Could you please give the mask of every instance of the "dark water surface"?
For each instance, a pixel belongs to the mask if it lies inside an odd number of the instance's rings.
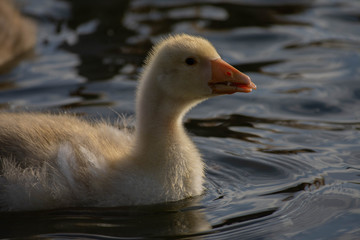
[[[187,116],[185,124],[202,153],[207,165],[207,191],[203,196],[174,203],[143,207],[93,208],[65,209],[34,212],[0,213],[0,238],[87,239],[144,239],[148,238],[227,239],[360,239],[360,0],[305,0],[299,1],[279,0],[209,1],[90,0],[19,0],[22,11],[38,24],[38,41],[34,53],[25,60],[0,75],[0,110],[16,109],[75,112],[94,118],[117,118],[117,113],[134,114],[134,95],[136,80],[146,53],[155,41],[165,34],[183,32],[204,36],[214,44],[223,58],[250,76],[259,88],[251,94],[239,94],[214,98],[193,109]]]

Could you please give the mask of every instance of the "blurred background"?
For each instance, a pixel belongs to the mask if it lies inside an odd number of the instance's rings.
[[[360,1],[355,0],[226,0],[103,0],[0,0],[0,111],[37,111],[72,112],[90,118],[104,118],[115,121],[119,113],[130,116],[134,114],[134,95],[138,76],[147,53],[155,42],[168,34],[186,33],[205,37],[214,44],[222,58],[252,78],[258,89],[252,93],[218,97],[202,103],[187,115],[185,125],[201,152],[207,165],[207,190],[203,196],[174,203],[140,207],[103,209],[91,208],[61,209],[37,212],[0,213],[0,238],[103,239],[153,238],[222,239],[360,239]]]

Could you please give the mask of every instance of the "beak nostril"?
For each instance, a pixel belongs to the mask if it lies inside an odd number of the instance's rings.
[[[228,71],[226,73],[227,76],[232,76],[232,73]]]

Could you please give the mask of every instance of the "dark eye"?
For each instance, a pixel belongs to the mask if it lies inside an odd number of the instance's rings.
[[[196,64],[196,60],[194,58],[190,57],[188,58],[186,58],[185,63],[188,65],[192,65]]]

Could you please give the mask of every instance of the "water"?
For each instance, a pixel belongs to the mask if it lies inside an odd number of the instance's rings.
[[[278,1],[181,1],[147,0],[123,1],[19,0],[22,11],[38,24],[38,38],[35,52],[0,75],[0,106],[2,110],[15,109],[74,112],[93,118],[116,119],[117,113],[134,114],[134,95],[136,80],[146,53],[154,42],[165,34],[183,32],[202,35],[211,41],[224,59],[249,75],[258,86],[258,90],[250,94],[239,94],[214,98],[201,104],[188,114],[185,124],[203,155],[207,165],[207,190],[203,196],[174,203],[136,207],[59,209],[33,212],[0,213],[0,238],[50,239],[142,239],[146,238],[235,239],[360,239],[360,2],[352,0]]]

